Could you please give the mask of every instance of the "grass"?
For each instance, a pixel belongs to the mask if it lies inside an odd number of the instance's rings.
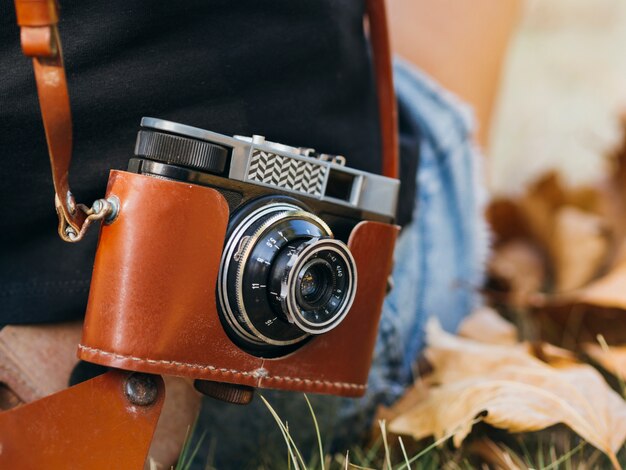
[[[205,439],[206,435],[206,431],[205,429],[197,440],[195,446],[192,448],[193,437],[195,434],[198,422],[198,418],[197,417],[192,426],[187,429],[187,431],[183,447],[176,466],[175,465],[175,470],[190,470],[193,461]]]
[[[416,442],[409,438],[389,435],[384,420],[378,423],[380,430],[379,437],[367,445],[353,447],[344,453],[330,454],[324,451],[323,439],[313,407],[305,394],[304,398],[311,416],[311,422],[297,424],[301,426],[311,426],[316,436],[316,448],[301,450],[291,435],[287,421],[283,421],[269,402],[261,395],[261,399],[276,422],[277,428],[273,431],[281,433],[286,449],[281,459],[275,452],[269,459],[260,452],[256,469],[323,470],[456,470],[502,468],[526,468],[540,470],[577,470],[610,469],[611,465],[605,455],[582,440],[564,426],[557,426],[538,432],[512,435],[478,422],[471,437],[457,450],[452,445],[450,435],[436,441],[432,439]],[[192,462],[200,449],[205,446],[206,432],[202,432],[198,438],[193,438],[197,426],[195,422],[189,430],[176,470],[190,470]],[[488,437],[505,457],[513,463],[518,462],[520,466],[501,467],[476,450],[476,444],[481,442]],[[210,448],[205,470],[216,469]],[[618,454],[619,464],[626,469],[626,448]]]
[[[314,409],[306,394],[304,399],[311,417],[311,422],[297,422],[297,427],[310,426],[316,437],[316,449],[300,449],[290,431],[288,422],[283,420],[265,397],[261,395],[261,399],[276,422],[276,428],[267,432],[279,432],[282,436],[285,447],[284,453],[277,453],[275,449],[262,449],[257,456],[250,456],[252,460],[257,460],[256,470],[274,469],[305,470],[348,470],[353,469],[402,470],[429,470],[433,469],[454,470],[498,468],[526,468],[540,470],[573,470],[612,469],[612,465],[604,454],[582,440],[566,427],[558,425],[539,432],[519,434],[509,434],[504,431],[493,428],[481,422],[476,424],[470,436],[459,449],[452,447],[450,435],[438,440],[428,439],[418,442],[409,437],[389,436],[384,420],[378,423],[379,437],[366,444],[351,448],[342,453],[331,454],[324,450],[324,441]],[[204,444],[205,433],[192,445],[196,423],[189,431],[176,470],[190,470],[191,462]],[[476,443],[485,438],[490,439],[501,454],[518,466],[500,467],[476,450]],[[530,319],[519,312],[508,312],[527,339],[535,336]],[[206,469],[214,469],[214,450],[210,441]],[[626,384],[620,379],[612,386],[626,398]],[[618,453],[618,463],[626,470],[626,447]],[[606,352],[610,348],[602,336],[598,336],[597,341]]]

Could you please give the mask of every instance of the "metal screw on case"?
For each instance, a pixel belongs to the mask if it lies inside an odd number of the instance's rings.
[[[126,380],[124,386],[124,392],[126,397],[132,404],[140,406],[147,406],[152,404],[156,401],[158,394],[158,387],[152,375],[140,373],[132,373]]]
[[[104,219],[104,224],[109,224],[113,222],[118,215],[120,206],[120,200],[115,196],[111,196],[106,199],[99,199],[94,202],[91,209],[95,213],[99,213],[106,210],[106,215]]]
[[[104,224],[109,224],[113,222],[119,214],[120,208],[120,200],[115,196],[111,196],[106,199],[99,199],[94,202],[90,208],[82,204],[77,205],[84,213],[86,217],[78,232],[63,218],[60,219],[60,226],[59,230],[64,240],[71,242],[77,242],[82,239],[93,221],[99,220],[103,220]],[[76,206],[71,206],[71,210],[76,210]],[[67,200],[69,204],[70,199]]]

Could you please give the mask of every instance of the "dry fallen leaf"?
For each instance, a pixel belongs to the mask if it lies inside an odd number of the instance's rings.
[[[377,423],[382,420],[388,423],[403,414],[407,412],[428,398],[430,384],[428,380],[420,378],[409,388],[407,389],[402,397],[394,403],[393,407],[388,407],[381,405],[377,408],[375,418],[372,422]],[[380,430],[379,426],[374,426],[370,436],[371,442],[374,443],[380,436]]]
[[[419,439],[433,435],[437,438],[452,434],[454,444],[458,446],[470,432],[477,418],[491,425],[513,432],[535,431],[560,423],[567,425],[583,438],[606,454],[617,468],[616,452],[626,440],[626,403],[605,382],[600,374],[589,365],[577,364],[555,368],[539,360],[517,345],[508,346],[487,344],[454,336],[444,332],[437,324],[431,322],[427,327],[427,357],[434,367],[432,381],[441,384],[432,388],[428,397],[390,423],[389,430],[398,434],[409,434]]]
[[[526,347],[528,353],[553,367],[559,368],[560,367],[565,367],[579,363],[574,353],[569,350],[558,347],[546,342],[534,342],[530,343],[526,342],[521,344]]]
[[[576,301],[602,307],[615,308],[626,310],[626,259],[620,255],[620,262],[612,268],[612,270],[604,276],[591,283],[575,294]]]
[[[578,350],[583,343],[595,341],[598,334],[602,334],[610,345],[626,343],[626,312],[620,309],[600,307],[588,304],[571,301],[564,303],[561,298],[560,300],[546,304],[535,310],[533,315],[541,340],[561,345],[569,349]]]
[[[552,236],[550,240],[550,251],[553,262],[556,290],[560,292],[573,290],[582,287],[591,280],[605,263],[610,248],[608,230],[602,218],[595,214],[581,210],[573,206],[564,206],[556,211],[554,218],[554,226]]]
[[[529,231],[533,239],[548,252],[549,252],[554,231],[554,214],[558,208],[566,204],[566,195],[558,173],[553,171],[548,173],[530,185],[524,195],[519,199],[518,203],[524,218],[527,222]]]
[[[509,198],[497,198],[490,201],[487,207],[485,216],[491,228],[496,248],[499,244],[518,239],[529,239],[528,224],[517,201]]]
[[[603,347],[601,345],[593,343],[587,343],[583,345],[583,349],[590,357],[607,371],[619,378],[626,381],[626,345],[619,346]]]
[[[506,292],[506,303],[519,308],[527,306],[535,294],[540,291],[545,281],[545,265],[543,257],[536,247],[526,240],[511,240],[495,248],[488,263],[489,277]]]
[[[613,187],[617,190],[621,197],[622,202],[626,202],[626,187],[624,183],[626,182],[626,113],[623,113],[621,117],[621,122],[623,134],[622,142],[615,150],[611,156],[612,158],[613,168],[611,174],[611,182]]]
[[[469,453],[476,455],[489,464],[489,467],[497,470],[529,470],[529,468],[516,454],[487,438],[481,438],[471,443],[467,449]]]
[[[543,339],[560,344],[568,343],[572,346],[585,342],[594,342],[597,335],[602,334],[609,344],[622,344],[626,342],[626,243],[619,250],[615,259],[613,268],[606,274],[582,288],[566,294],[552,297],[542,304],[536,305],[535,317]]]
[[[496,311],[489,307],[483,307],[476,310],[463,320],[457,333],[461,336],[483,342],[494,344],[517,344],[517,330],[515,326],[500,316]]]

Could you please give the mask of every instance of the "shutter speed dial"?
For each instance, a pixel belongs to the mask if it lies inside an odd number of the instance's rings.
[[[153,131],[139,130],[135,148],[135,156],[148,159],[194,169],[215,174],[220,174],[224,172],[229,152],[225,147],[201,140]]]

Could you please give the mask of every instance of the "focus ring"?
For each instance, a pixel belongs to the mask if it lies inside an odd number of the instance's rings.
[[[228,155],[228,149],[208,142],[153,131],[139,130],[135,148],[136,156],[213,173],[222,173],[225,168]]]

